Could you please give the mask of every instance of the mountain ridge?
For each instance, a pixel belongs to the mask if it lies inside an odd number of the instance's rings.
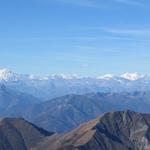
[[[53,136],[43,142],[42,147],[44,144],[45,150],[100,150],[146,150],[150,149],[150,141],[149,137],[150,131],[149,129],[150,125],[150,115],[148,114],[143,114],[128,110],[124,110],[126,111],[115,111],[106,113],[99,117],[95,119],[81,125],[77,128],[73,130],[62,135]],[[39,144],[39,149],[37,150],[40,150],[40,146]]]
[[[150,149],[150,114],[140,113],[126,109],[128,110],[117,111],[113,111],[105,113],[98,117],[90,121],[84,123],[80,125],[76,128],[72,130],[62,134],[55,133],[53,132],[49,132],[40,128],[29,122],[28,122],[22,118],[6,118],[0,119],[0,149],[5,150],[64,150],[121,150],[146,150]]]
[[[79,77],[75,75],[65,76],[67,75],[52,75],[45,77],[39,77],[34,75],[26,74],[18,74],[6,69],[1,69],[0,72],[0,84],[4,84],[6,87],[15,91],[25,93],[41,99],[44,101],[57,97],[63,96],[69,94],[81,94],[103,92],[107,93],[110,92],[114,92],[118,93],[125,92],[146,91],[150,90],[150,75],[148,74],[127,73],[117,76],[109,74],[103,76],[93,77]]]
[[[0,149],[3,150],[28,150],[37,145],[37,143],[42,141],[45,137],[52,135],[54,133],[51,133],[28,122],[22,118],[4,118],[0,120]]]
[[[4,68],[2,69],[0,69],[0,80],[8,81],[11,80],[15,81],[25,79],[34,80],[38,79],[36,80],[47,80],[51,78],[52,79],[69,79],[67,80],[76,79],[92,78],[99,79],[104,79],[109,80],[113,78],[121,78],[129,80],[137,80],[144,77],[150,77],[150,74],[140,74],[136,72],[131,73],[127,72],[119,75],[109,74],[105,74],[100,76],[94,77],[81,77],[75,74],[68,75],[62,74],[54,74],[42,77],[43,76],[39,76],[31,74],[22,74],[16,73],[8,69]]]
[[[146,93],[147,92],[137,92],[133,93],[124,93],[120,94],[116,93],[96,93],[81,95],[77,95],[73,94],[60,97],[44,102],[37,104],[34,105],[28,109],[24,115],[25,118],[30,121],[48,130],[52,129],[54,131],[60,132],[64,132],[76,127],[80,124],[84,122],[88,121],[106,112],[116,110],[120,110],[129,109],[134,111],[146,113],[150,113],[149,106],[150,108],[150,102],[149,98],[150,96],[150,92]]]

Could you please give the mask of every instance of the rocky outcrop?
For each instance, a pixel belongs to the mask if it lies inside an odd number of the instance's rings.
[[[47,146],[46,150],[149,150],[150,148],[150,115],[143,114],[137,113],[127,110],[125,111],[120,111],[107,113],[105,114],[101,117],[89,122],[82,125],[78,128],[74,130],[63,135],[58,136],[58,135],[53,136],[47,140],[45,141],[45,145],[48,145]]]
[[[5,118],[0,121],[0,149],[3,150],[150,150],[150,115],[138,113],[128,110],[125,111],[115,111],[107,113],[96,119],[81,125],[77,128],[69,132],[62,134],[53,134],[46,131],[20,118],[18,119]]]

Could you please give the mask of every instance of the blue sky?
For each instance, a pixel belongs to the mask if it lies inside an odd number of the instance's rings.
[[[120,74],[120,73],[129,72],[150,73],[150,16],[149,18],[150,10],[150,1],[146,0],[0,0],[0,68],[7,68],[20,73],[31,73],[39,75],[56,74],[64,73],[65,74],[77,74],[83,76],[95,76],[107,73]]]

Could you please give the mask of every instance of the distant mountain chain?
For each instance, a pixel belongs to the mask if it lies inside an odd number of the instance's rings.
[[[11,81],[26,80],[24,79],[29,80],[46,80],[59,78],[66,79],[74,79],[91,78],[89,77],[80,77],[74,74],[72,75],[66,75],[62,74],[58,75],[50,75],[46,77],[40,77],[33,75],[23,74],[19,74],[15,73],[10,70],[6,69],[0,69],[0,80]],[[112,74],[107,74],[100,76],[94,78],[97,79],[106,79],[108,80],[116,77],[120,77],[128,80],[136,80],[140,78],[142,78],[148,76],[150,77],[150,75],[146,74],[148,75],[141,75],[137,73],[125,73],[119,76],[116,76]]]
[[[0,72],[0,83],[8,87],[6,88],[12,89],[19,92],[25,93],[32,96],[37,97],[43,100],[48,100],[52,98],[63,96],[69,94],[83,94],[97,92],[114,92],[118,93],[123,92],[146,91],[150,90],[150,76],[149,74],[145,75],[141,75],[137,73],[126,73],[119,76],[116,76],[109,74],[103,76],[95,77],[79,77],[75,75],[68,76],[62,75],[52,75],[45,77],[37,77],[33,75],[30,75],[18,74],[6,69],[1,69]]]
[[[0,149],[5,150],[86,150],[142,150],[146,150],[150,149],[150,115],[142,114],[143,113],[150,113],[150,75],[138,75],[137,73],[131,74],[127,73],[118,77],[110,74],[96,78],[81,78],[73,76],[68,77],[64,76],[50,76],[46,78],[41,78],[30,75],[23,75],[17,74],[3,68],[0,72],[0,119],[0,132]],[[94,120],[89,121],[99,116],[102,116]],[[127,109],[133,110],[131,111],[125,109]],[[139,113],[132,112],[134,111]]]
[[[94,118],[106,112],[114,110],[118,110],[129,109],[139,112],[145,112],[150,113],[150,75],[138,75],[137,73],[131,74],[127,73],[122,75],[118,77],[110,74],[96,78],[81,78],[74,76],[67,77],[65,76],[50,76],[46,78],[42,78],[36,77],[32,75],[23,75],[14,73],[6,69],[2,69],[0,72],[0,117],[22,117],[33,123],[42,127],[47,130],[52,131],[61,132],[65,132],[72,129],[76,127],[82,123]]]
[[[43,102],[32,96],[24,93],[16,93],[11,90],[6,88],[5,86],[1,86],[0,91],[0,117],[19,117],[24,118],[29,121],[41,127],[50,131],[61,132],[65,132],[72,129],[76,127],[82,123],[90,120],[106,112],[114,110],[120,110],[129,109],[140,112],[145,112],[150,113],[150,92],[137,92],[129,93],[125,92],[121,93],[94,93],[81,95],[73,94],[68,95],[48,100]]]
[[[95,119],[81,125],[75,129],[63,134],[58,134],[53,132],[49,132],[29,122],[28,122],[21,118],[4,118],[0,120],[0,149],[3,150],[150,150],[150,115],[148,114],[137,113],[129,110],[124,111],[115,111],[109,112]]]

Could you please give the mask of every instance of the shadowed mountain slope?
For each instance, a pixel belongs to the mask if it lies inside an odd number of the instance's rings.
[[[45,150],[149,150],[150,148],[150,115],[145,114],[137,113],[127,110],[128,111],[120,111],[107,113],[105,114],[101,117],[89,122],[82,125],[78,128],[74,130],[63,135],[54,135],[47,139],[37,147],[38,150],[44,149]]]
[[[16,119],[14,118],[5,118],[0,120],[0,150],[28,150],[36,145],[37,145],[37,143],[43,140],[46,136],[49,136],[53,133],[50,133],[28,122],[21,118]]]
[[[4,85],[1,85],[0,83],[0,116],[3,117],[22,117],[22,113],[23,114],[25,110],[27,110],[30,106],[39,102],[39,99],[31,95],[29,95],[27,94],[14,91],[8,88]]]
[[[28,122],[21,118],[5,118],[0,120],[0,149],[3,150],[150,150],[150,115],[148,114],[137,113],[129,110],[125,111],[115,111],[107,113],[98,118],[88,122],[81,125],[77,128],[69,132],[62,134],[53,134],[46,131]]]

